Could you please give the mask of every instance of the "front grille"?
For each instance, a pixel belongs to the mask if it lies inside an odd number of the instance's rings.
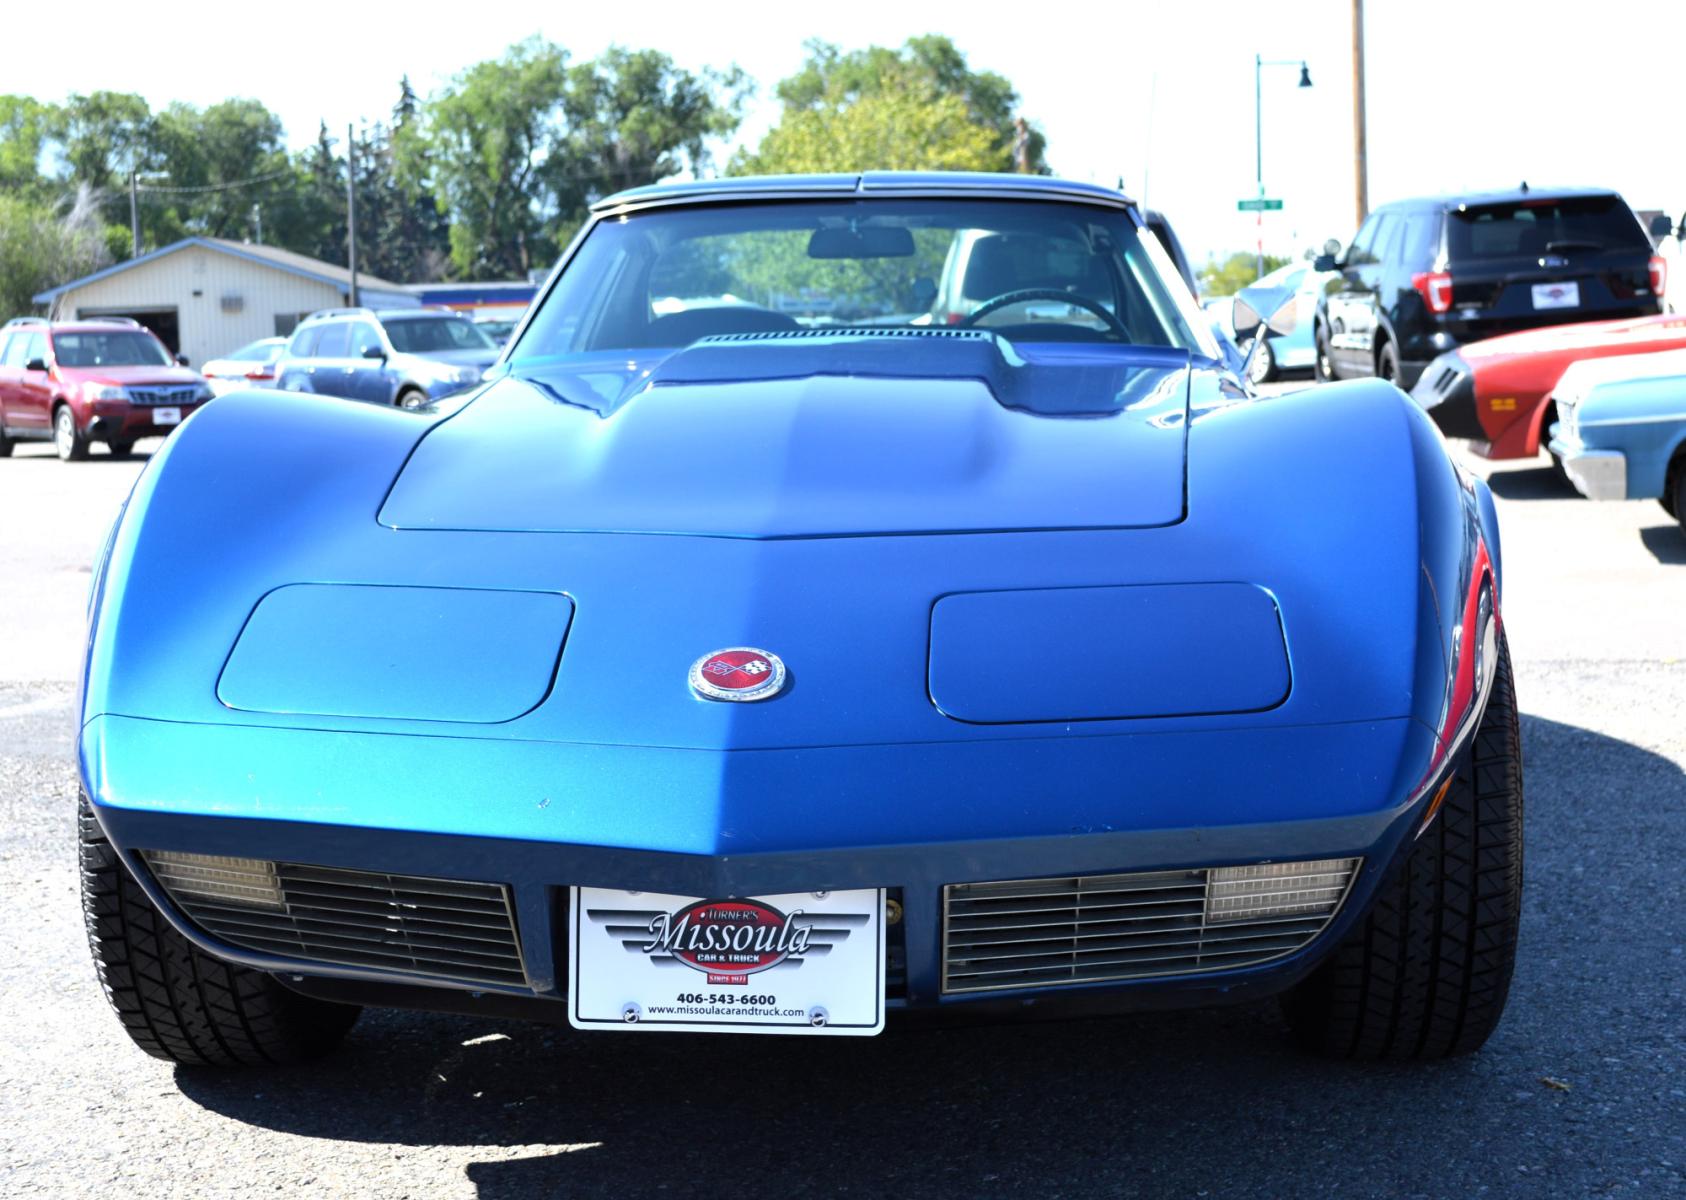
[[[1300,950],[1325,928],[1343,902],[1361,859],[1341,859],[1263,867],[1197,869],[951,885],[944,888],[943,990],[948,993],[1049,986],[1218,971],[1259,964]]]
[[[194,385],[175,388],[128,387],[127,392],[130,402],[134,404],[154,406],[179,406],[193,403],[198,390]]]
[[[312,962],[489,984],[527,985],[508,890],[499,884],[445,880],[257,860],[148,851],[143,856],[156,879],[188,918],[210,935],[243,949]]]

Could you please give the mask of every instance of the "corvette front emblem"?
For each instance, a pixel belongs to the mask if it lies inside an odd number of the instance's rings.
[[[698,659],[690,668],[689,683],[694,692],[706,699],[741,702],[769,699],[782,691],[786,681],[786,668],[779,657],[766,651],[750,647],[736,647],[709,653]]]

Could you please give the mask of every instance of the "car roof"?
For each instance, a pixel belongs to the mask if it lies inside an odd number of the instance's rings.
[[[596,215],[672,204],[718,202],[756,198],[775,199],[810,199],[855,195],[953,196],[957,194],[1001,198],[1074,200],[1133,209],[1135,203],[1119,191],[1099,185],[1044,176],[975,172],[922,172],[876,171],[851,174],[748,176],[666,183],[629,189],[604,198],[591,207]]]
[[[1515,204],[1530,201],[1547,201],[1555,199],[1588,198],[1620,198],[1619,193],[1609,188],[1560,187],[1519,187],[1513,189],[1452,193],[1436,196],[1409,198],[1378,206],[1377,211],[1413,208],[1426,208],[1448,211],[1491,205]]]

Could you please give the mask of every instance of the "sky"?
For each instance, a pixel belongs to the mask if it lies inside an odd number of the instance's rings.
[[[469,64],[537,32],[587,60],[610,44],[664,50],[685,68],[739,64],[761,85],[738,136],[716,154],[720,164],[739,141],[753,145],[778,116],[773,86],[803,62],[805,39],[820,38],[851,48],[937,32],[952,37],[975,69],[997,70],[1017,86],[1023,114],[1044,129],[1053,171],[1074,179],[1117,185],[1169,215],[1193,258],[1254,247],[1257,225],[1235,202],[1255,194],[1254,55],[1296,65],[1264,68],[1261,86],[1263,185],[1285,208],[1264,218],[1265,249],[1288,255],[1354,232],[1351,0],[1153,2],[928,5],[862,0],[837,5],[653,0],[611,5],[293,3],[284,8],[189,1],[149,7],[85,0],[75,6],[75,26],[108,33],[66,41],[64,10],[30,2],[11,15],[7,42],[56,50],[3,56],[0,89],[50,100],[99,89],[139,92],[157,109],[177,100],[203,106],[235,96],[258,98],[280,116],[295,148],[313,140],[320,120],[333,128],[387,117],[404,73],[424,96]],[[1686,159],[1672,143],[1682,104],[1675,41],[1680,0],[1601,0],[1600,4],[1470,0],[1367,0],[1365,24],[1370,204],[1407,196],[1528,183],[1614,186],[1637,208],[1686,209]],[[1313,87],[1297,87],[1301,59],[1309,66]]]

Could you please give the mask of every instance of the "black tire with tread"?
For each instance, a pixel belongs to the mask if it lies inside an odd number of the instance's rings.
[[[1334,382],[1338,378],[1334,369],[1329,334],[1324,326],[1318,325],[1314,330],[1314,375],[1319,382]]]
[[[355,1021],[361,1009],[307,997],[290,991],[268,974],[215,959],[196,948],[157,910],[104,835],[86,798],[79,802],[79,840],[83,910],[90,946],[103,990],[131,1039],[153,1057],[189,1066],[267,1066],[310,1060],[335,1049]]]
[[[55,435],[54,440],[55,452],[62,461],[81,461],[87,458],[89,445],[87,437],[75,425],[74,411],[67,404],[61,403],[53,411],[53,419]],[[65,413],[71,414],[71,435],[68,445],[61,442],[56,434]]]
[[[1523,800],[1520,731],[1508,650],[1501,637],[1498,670],[1488,708],[1438,814],[1385,882],[1367,917],[1309,977],[1284,996],[1282,1008],[1300,1044],[1328,1057],[1364,1060],[1428,1060],[1479,1050],[1496,1027],[1505,1008],[1515,956],[1522,890]]]
[[[399,392],[395,398],[394,406],[403,409],[410,409],[425,406],[429,401],[426,393],[417,388],[411,387],[406,387]],[[415,403],[405,403],[408,398],[413,398]]]
[[[1398,384],[1400,377],[1400,372],[1397,351],[1391,341],[1385,341],[1378,352],[1377,359],[1376,373],[1379,378]]]
[[[14,443],[5,433],[3,428],[0,428],[0,458],[10,457],[12,453]]]

